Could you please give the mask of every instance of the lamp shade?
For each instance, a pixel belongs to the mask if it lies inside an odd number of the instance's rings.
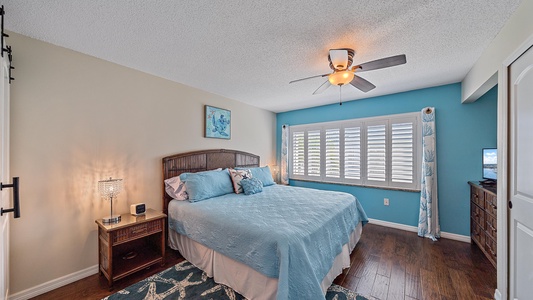
[[[278,165],[272,165],[274,166],[270,166],[272,175],[275,182],[278,183],[279,181],[279,173],[280,169]]]
[[[114,179],[110,178],[109,180],[103,180],[98,182],[98,187],[100,195],[104,198],[111,198],[117,196],[122,190],[123,186],[122,179]]]
[[[118,215],[113,215],[113,198],[117,196],[121,192],[123,187],[123,183],[122,179],[114,179],[110,178],[109,180],[102,180],[98,182],[98,189],[101,196],[103,198],[109,199],[111,204],[110,216],[102,218],[104,223],[115,223],[120,222],[122,216]]]
[[[346,70],[342,71],[336,71],[328,76],[328,79],[331,84],[336,85],[343,85],[349,83],[354,77],[354,73],[350,71]]]

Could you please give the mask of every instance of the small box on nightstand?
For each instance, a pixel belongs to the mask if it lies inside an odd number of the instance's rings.
[[[134,204],[130,206],[130,213],[135,216],[142,215],[144,215],[146,211],[146,207],[144,203],[137,203],[139,204]]]

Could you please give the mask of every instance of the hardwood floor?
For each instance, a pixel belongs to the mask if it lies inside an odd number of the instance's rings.
[[[336,278],[335,283],[355,291],[363,295],[374,297],[378,299],[475,299],[492,299],[496,288],[496,270],[476,245],[445,239],[434,242],[426,238],[419,238],[416,233],[408,232],[370,224],[364,227],[362,238],[351,255],[351,267]]]
[[[401,299],[408,300],[419,299],[423,300],[436,299],[492,299],[496,286],[496,271],[477,246],[461,242],[444,239],[434,242],[426,238],[419,238],[415,233],[369,224],[364,227],[362,238],[351,255],[351,266],[335,279],[335,283],[371,298],[383,300]],[[183,260],[177,251],[167,249],[166,263],[164,267],[156,266],[116,282],[113,290],[109,290],[105,278],[97,274],[39,296],[32,299],[100,299]]]

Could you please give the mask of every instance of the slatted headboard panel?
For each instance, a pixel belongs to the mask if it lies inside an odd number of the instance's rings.
[[[197,172],[211,170],[218,168],[251,167],[258,167],[260,163],[260,157],[256,155],[240,151],[221,149],[213,149],[177,154],[162,158],[163,172],[163,180],[180,175],[181,173],[190,172],[192,173]],[[163,211],[166,215],[168,212],[168,204],[171,199],[165,192],[165,186],[163,181]]]

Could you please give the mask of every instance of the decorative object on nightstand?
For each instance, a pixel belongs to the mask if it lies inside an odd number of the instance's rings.
[[[109,198],[111,204],[110,215],[103,218],[102,220],[104,224],[116,223],[120,222],[122,216],[118,215],[113,215],[113,198],[117,196],[122,190],[123,185],[122,183],[122,179],[112,179],[110,176],[109,180],[102,180],[98,182],[98,186],[99,192],[102,198]]]
[[[130,213],[135,216],[144,215],[146,210],[146,207],[144,203],[138,203],[130,206]]]

